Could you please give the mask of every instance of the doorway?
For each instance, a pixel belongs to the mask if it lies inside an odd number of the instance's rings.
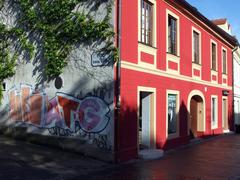
[[[138,141],[139,149],[150,149],[155,148],[155,111],[155,101],[154,92],[144,91],[139,91],[139,109],[138,128]]]
[[[203,100],[200,96],[196,95],[192,97],[190,101],[190,118],[189,122],[190,126],[189,131],[191,138],[197,138],[198,136],[198,132],[202,130],[204,130],[204,104]]]
[[[229,131],[228,118],[228,106],[227,108],[228,103],[226,98],[223,98],[222,103],[222,126],[223,124],[222,128],[223,126],[223,131]]]

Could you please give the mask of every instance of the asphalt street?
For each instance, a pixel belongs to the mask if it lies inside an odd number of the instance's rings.
[[[166,153],[162,159],[150,161],[137,160],[122,164],[115,165],[106,163],[76,154],[67,152],[60,150],[37,145],[26,143],[27,142],[13,140],[5,137],[0,137],[0,180],[4,179],[25,180],[41,180],[90,179],[105,179],[128,180],[135,179],[146,180],[150,179],[163,180],[209,180],[215,179],[218,180],[240,180],[240,135],[223,135],[198,144],[183,147],[173,151]]]

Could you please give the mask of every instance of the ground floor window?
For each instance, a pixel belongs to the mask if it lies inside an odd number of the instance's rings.
[[[177,133],[177,94],[168,94],[168,135]]]
[[[217,104],[217,97],[215,96],[214,95],[211,99],[211,119],[212,129],[217,128],[217,109],[218,111]]]

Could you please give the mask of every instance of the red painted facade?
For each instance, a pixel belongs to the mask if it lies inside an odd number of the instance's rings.
[[[199,138],[223,133],[222,114],[222,90],[228,90],[230,95],[227,96],[228,106],[228,122],[230,131],[233,127],[232,116],[232,50],[235,47],[204,22],[178,4],[173,1],[156,0],[156,38],[156,47],[153,48],[156,50],[156,66],[152,67],[154,63],[154,55],[148,53],[143,50],[139,53],[139,45],[138,30],[139,26],[138,21],[139,16],[138,11],[138,0],[122,0],[121,49],[121,58],[122,62],[121,73],[121,116],[118,123],[117,140],[118,147],[117,158],[118,161],[125,161],[133,158],[137,158],[139,149],[138,138],[138,113],[139,109],[138,102],[138,87],[154,88],[156,90],[155,94],[156,99],[155,110],[156,122],[155,126],[156,130],[155,136],[156,148],[163,149],[173,148],[180,145],[190,142],[189,127],[189,111],[190,103],[189,99],[191,92],[195,91],[203,93],[205,116],[204,120],[205,130],[197,132]],[[180,51],[179,62],[168,60],[166,51],[167,47],[167,30],[166,13],[167,9],[179,17],[180,43]],[[168,139],[167,134],[167,90],[179,91],[179,109],[178,120],[179,124],[178,129],[179,133],[177,137]],[[192,57],[192,28],[197,29],[201,34],[201,70],[193,68]],[[217,43],[217,53],[218,63],[217,75],[211,75],[211,39]],[[211,95],[217,96],[218,117],[217,128],[212,129],[211,124]],[[226,49],[227,53],[227,77],[223,79],[222,70],[222,47]],[[180,71],[177,74],[171,71]],[[144,65],[139,64],[140,60]]]

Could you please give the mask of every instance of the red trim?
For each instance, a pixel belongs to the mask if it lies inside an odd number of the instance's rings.
[[[216,75],[212,75],[212,80],[215,81],[217,80],[217,76]]]
[[[194,69],[194,76],[196,76],[200,77],[200,70],[196,69]]]
[[[154,64],[154,56],[150,54],[143,52],[141,52],[141,61],[146,63],[153,64]]]
[[[168,61],[168,65],[169,69],[171,69],[177,71],[178,71],[178,64],[174,62],[170,61]]]

